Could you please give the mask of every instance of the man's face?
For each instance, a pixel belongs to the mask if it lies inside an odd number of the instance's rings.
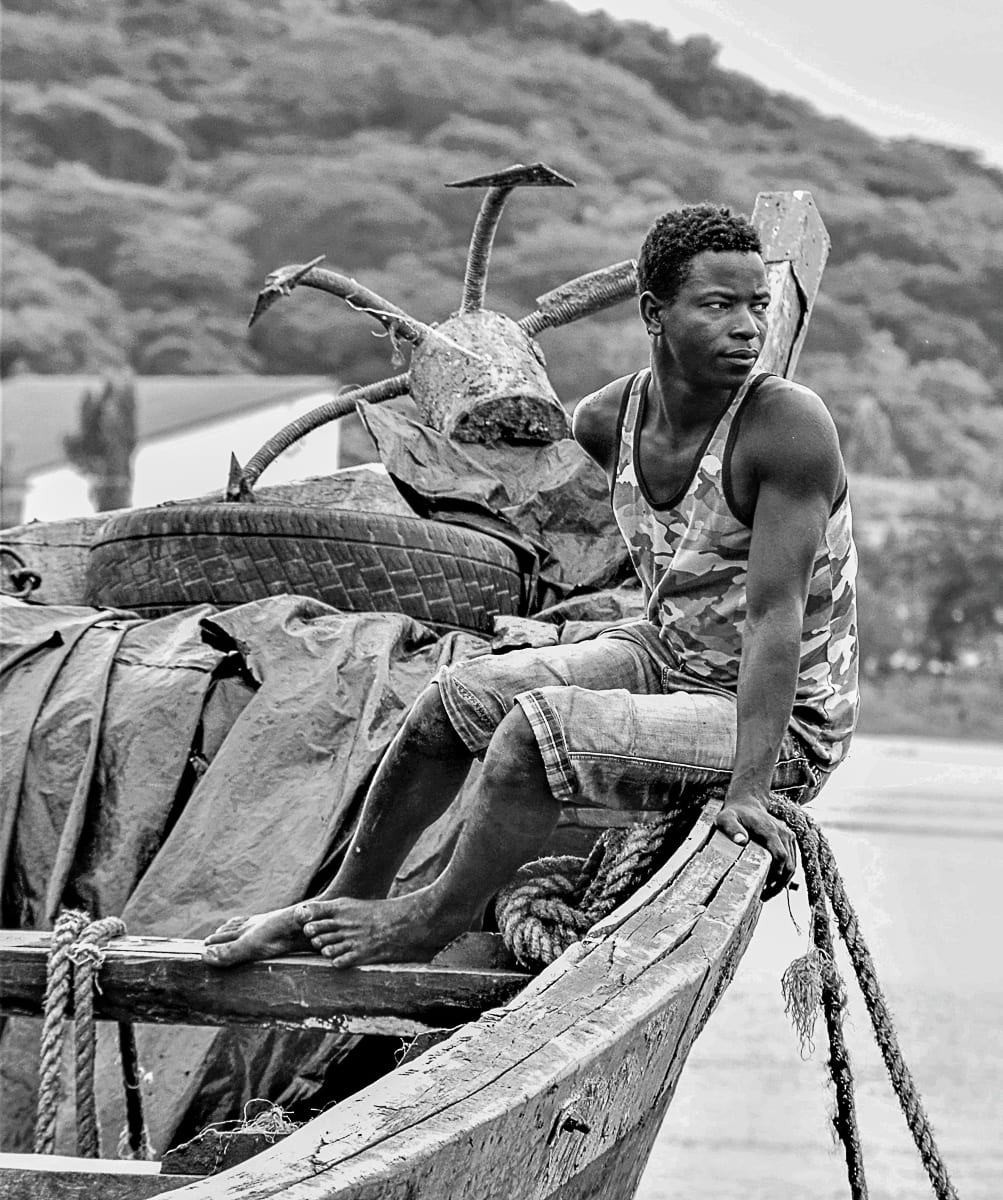
[[[739,385],[750,371],[762,348],[767,329],[767,313],[770,295],[764,263],[759,254],[752,252],[722,251],[703,251],[691,260],[689,275],[673,302],[658,307],[656,318],[662,333],[654,342],[656,355],[664,355],[663,364],[693,383],[712,386]]]

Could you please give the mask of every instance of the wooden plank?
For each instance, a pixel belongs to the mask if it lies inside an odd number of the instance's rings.
[[[201,1178],[195,1175],[161,1175],[159,1163],[154,1162],[87,1159],[58,1155],[0,1154],[0,1197],[4,1200],[140,1200],[170,1192]]]
[[[119,938],[109,947],[100,974],[94,1009],[100,1019],[193,1025],[249,1025],[323,1029],[338,1032],[411,1036],[431,1028],[455,1026],[509,1000],[530,980],[520,971],[427,964],[394,964],[337,970],[319,955],[303,954],[248,964],[224,971],[207,966],[201,959],[202,943],[194,939]],[[0,930],[0,1013],[38,1016],[42,1009],[50,933]]]
[[[811,312],[818,290],[831,243],[811,194],[805,191],[759,193],[751,219],[761,238],[771,292],[768,334],[755,370],[772,372],[792,379],[807,331]]]

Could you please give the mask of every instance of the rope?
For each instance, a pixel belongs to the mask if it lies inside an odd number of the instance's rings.
[[[848,951],[886,1068],[913,1139],[938,1200],[957,1200],[957,1196],[937,1147],[931,1125],[917,1088],[900,1049],[892,1018],[876,975],[875,967],[835,862],[831,847],[823,836],[819,833],[819,852],[823,876],[840,932]]]
[[[94,992],[97,974],[105,958],[104,946],[111,938],[124,935],[126,927],[120,918],[112,916],[97,920],[88,925],[70,948],[69,954],[74,966],[74,1019],[77,1132],[77,1155],[96,1159],[100,1153],[100,1137],[94,1088],[94,1066],[96,1047],[96,1029],[94,1013]]]
[[[586,860],[569,856],[540,859],[519,869],[512,882],[495,899],[495,916],[505,942],[518,961],[526,967],[538,968],[553,961],[584,934],[592,921],[577,906],[589,881],[585,870]]]
[[[937,1146],[928,1117],[911,1074],[903,1058],[891,1015],[876,976],[874,964],[835,861],[831,846],[812,818],[797,806],[774,795],[769,806],[771,814],[787,823],[795,832],[804,862],[809,898],[813,905],[812,920],[815,949],[821,952],[819,936],[831,946],[825,898],[831,903],[837,926],[848,951],[889,1077],[924,1167],[938,1200],[959,1200]],[[849,1168],[852,1153],[845,1136],[859,1141],[852,1104],[853,1083],[847,1059],[844,1076],[834,1074],[833,1062],[837,1055],[836,1046],[830,1039],[830,1069],[837,1092],[837,1131],[844,1140]],[[823,975],[821,1002],[831,1034],[830,1009],[835,1003],[831,987],[826,988]],[[863,1183],[862,1164],[859,1160],[861,1192],[853,1191],[856,1183],[851,1169],[850,1180],[852,1195],[866,1196],[866,1187]],[[840,1113],[841,1091],[847,1090],[852,1107]],[[845,1120],[853,1122],[846,1135],[838,1122]],[[793,964],[784,977],[797,970],[799,964]],[[833,964],[829,973],[839,979]],[[820,935],[816,931],[824,924],[825,932]],[[842,1072],[844,1063],[836,1065]]]
[[[14,561],[18,569],[11,571],[7,575],[13,587],[14,591],[7,591],[6,588],[0,587],[2,594],[25,600],[29,598],[32,592],[40,587],[42,582],[42,576],[38,573],[27,568],[23,559],[14,551],[6,547],[0,547],[0,558],[8,557]]]
[[[144,1116],[141,1089],[141,1075],[134,1027],[130,1022],[122,1021],[118,1023],[120,1053],[125,1091],[126,1123],[120,1135],[117,1151],[119,1159],[135,1159],[150,1160],[154,1157]]]
[[[48,959],[39,1073],[39,1084],[34,1145],[35,1153],[50,1154],[54,1152],[56,1123],[60,1094],[60,1081],[65,1035],[65,1019],[72,982],[73,965],[69,955],[70,947],[88,923],[87,914],[74,910],[68,910],[59,915],[55,925]]]
[[[125,923],[117,916],[90,921],[86,913],[69,909],[57,916],[48,961],[39,1075],[39,1088],[34,1149],[36,1153],[54,1153],[67,1013],[71,989],[73,993],[77,1151],[79,1156],[95,1158],[100,1155],[100,1136],[94,1087],[94,1068],[96,1045],[94,992],[108,941],[126,933]],[[135,1039],[131,1025],[120,1022],[119,1035],[126,1092],[127,1127],[120,1142],[120,1152],[126,1147],[132,1156],[149,1157],[149,1141],[143,1117]]]
[[[845,987],[836,967],[818,847],[819,834],[805,813],[794,804],[776,799],[770,810],[793,829],[798,841],[812,914],[811,927],[814,951],[789,967],[782,983],[789,1011],[798,1007],[796,982],[801,975],[818,975],[806,992],[815,1007],[804,1004],[795,1021],[808,1045],[815,1013],[820,1005],[824,1014],[829,1042],[828,1070],[835,1089],[836,1105],[832,1121],[837,1136],[843,1145],[851,1196],[855,1200],[867,1200],[868,1192],[857,1120],[852,1071],[843,1033],[843,1020],[847,999]]]
[[[771,814],[794,830],[800,852],[811,911],[811,949],[786,970],[781,984],[788,1011],[801,1038],[803,1052],[812,1050],[812,1033],[819,1008],[823,1012],[829,1043],[828,1069],[835,1091],[834,1131],[843,1145],[852,1200],[867,1200],[868,1194],[856,1110],[852,1069],[843,1034],[846,988],[836,966],[829,912],[830,904],[857,978],[892,1085],[938,1200],[958,1200],[910,1071],[904,1061],[888,1007],[876,976],[876,970],[826,837],[810,816],[799,806],[774,793],[767,805]],[[606,830],[587,859],[568,857],[544,859],[525,865],[495,899],[495,916],[504,941],[522,966],[537,971],[551,962],[648,879],[665,861],[678,843],[678,833],[692,825],[693,806],[664,816],[660,821],[623,830]]]
[[[587,859],[571,856],[540,859],[521,868],[495,899],[495,918],[505,943],[521,965],[535,971],[554,961],[595,923],[609,914],[655,872],[666,860],[680,830],[692,825],[694,809],[671,813],[653,823],[633,826],[628,830],[608,829],[597,841]]]

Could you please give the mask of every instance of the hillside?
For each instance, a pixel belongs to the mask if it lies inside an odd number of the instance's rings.
[[[4,21],[5,136],[3,369],[71,373],[128,365],[138,373],[330,373],[342,381],[364,382],[390,373],[389,348],[365,320],[324,296],[297,293],[247,334],[246,317],[263,276],[276,266],[320,255],[425,320],[441,319],[458,306],[464,256],[479,196],[441,185],[514,162],[542,159],[578,182],[577,190],[519,192],[503,216],[489,281],[488,304],[516,316],[533,307],[534,297],[583,271],[632,256],[653,216],[676,204],[713,198],[748,212],[758,190],[808,188],[832,235],[833,249],[799,372],[831,405],[854,474],[966,484],[965,502],[988,538],[997,524],[1003,452],[1003,175],[964,150],[912,140],[885,141],[717,66],[715,44],[700,36],[681,41],[646,25],[577,12],[552,0],[279,0],[8,0]],[[542,336],[551,378],[568,403],[643,357],[642,328],[628,304],[601,316]]]

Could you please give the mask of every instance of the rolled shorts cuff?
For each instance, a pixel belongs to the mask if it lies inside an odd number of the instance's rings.
[[[554,798],[563,803],[570,802],[576,795],[576,778],[564,733],[561,718],[542,692],[532,690],[515,695],[515,702],[519,704],[531,727],[539,749],[549,785]]]
[[[451,666],[440,668],[433,678],[433,682],[437,685],[445,712],[457,735],[472,754],[479,755],[483,753],[497,725],[497,720],[493,718],[481,702],[476,692],[465,685]]]

